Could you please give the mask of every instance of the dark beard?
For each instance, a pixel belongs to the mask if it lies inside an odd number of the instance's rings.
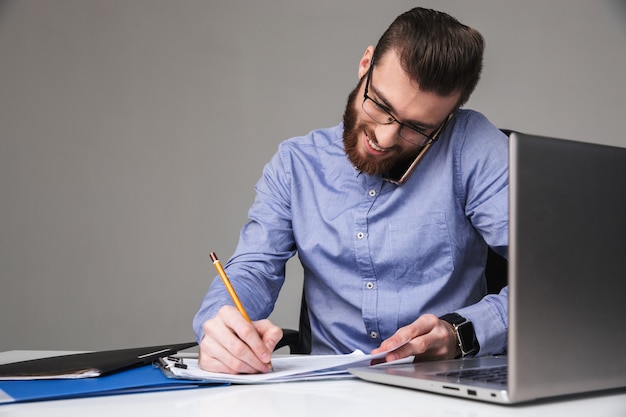
[[[357,125],[357,117],[356,103],[361,85],[364,81],[363,77],[357,86],[349,95],[343,117],[344,131],[343,135],[344,149],[349,160],[355,168],[362,172],[377,175],[388,173],[396,168],[399,169],[404,166],[411,163],[415,156],[403,157],[390,157],[383,160],[380,160],[370,156],[362,157],[357,150],[357,146],[359,139],[359,133],[366,130],[368,137],[375,139],[375,133],[369,129],[362,123]]]

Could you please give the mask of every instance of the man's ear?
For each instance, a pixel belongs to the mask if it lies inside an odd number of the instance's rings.
[[[366,74],[369,69],[369,68],[373,55],[375,47],[370,45],[365,51],[362,57],[359,62],[358,74],[358,78],[360,79]]]

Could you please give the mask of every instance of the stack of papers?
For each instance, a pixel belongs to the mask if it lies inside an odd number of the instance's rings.
[[[186,379],[199,381],[222,382],[240,384],[253,384],[325,379],[354,378],[346,369],[363,366],[369,366],[374,359],[384,358],[386,351],[376,355],[366,355],[358,349],[350,354],[340,355],[296,355],[276,356],[272,358],[273,372],[261,374],[239,374],[233,375],[229,374],[208,372],[199,368],[197,359],[184,358],[181,365],[181,359],[165,358],[160,361],[165,374],[173,378]]]

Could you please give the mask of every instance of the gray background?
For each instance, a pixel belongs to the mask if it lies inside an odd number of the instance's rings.
[[[479,29],[488,41],[483,78],[468,106],[486,114],[499,127],[626,147],[626,3],[620,0],[434,1],[369,0],[263,1],[69,0],[0,0],[0,349],[105,349],[192,340],[191,320],[214,272],[207,253],[215,250],[224,261],[231,255],[253,196],[253,186],[280,140],[339,123],[347,95],[357,82],[357,62],[368,45],[373,44],[396,15],[418,4],[438,8]],[[288,267],[289,278],[272,319],[281,326],[296,326],[301,281],[299,265],[293,260]]]

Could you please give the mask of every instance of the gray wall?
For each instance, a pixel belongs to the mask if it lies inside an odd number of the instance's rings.
[[[488,41],[484,77],[468,106],[483,112],[499,127],[626,147],[626,3],[620,0],[434,1],[369,0],[265,1],[66,0],[0,0],[0,349],[103,349],[192,340],[191,320],[214,272],[207,254],[213,250],[224,260],[231,255],[253,196],[253,186],[280,140],[339,122],[347,94],[357,82],[357,61],[397,14],[418,4],[439,8],[480,29]],[[279,325],[296,326],[301,281],[298,263],[290,262],[288,282],[272,319]]]

